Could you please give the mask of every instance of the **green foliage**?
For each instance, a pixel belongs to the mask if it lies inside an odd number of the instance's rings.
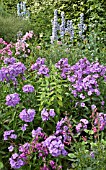
[[[32,27],[29,21],[20,19],[14,16],[8,15],[10,16],[5,16],[5,17],[1,15],[0,16],[0,33],[1,39],[2,37],[5,41],[9,42],[11,41],[15,42],[17,38],[17,32],[21,30],[23,33],[24,33],[32,29]]]

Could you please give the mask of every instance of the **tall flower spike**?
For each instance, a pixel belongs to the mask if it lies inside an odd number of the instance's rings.
[[[65,34],[65,15],[63,11],[61,14],[62,19],[61,17],[61,20],[62,22],[60,26],[60,36],[63,38]]]
[[[54,20],[52,20],[52,33],[51,40],[51,44],[53,44],[54,40],[57,40],[58,39],[57,34],[57,30],[59,30],[58,18],[57,13],[57,8],[54,12]]]
[[[70,35],[70,41],[72,41],[74,37],[74,30],[72,22],[72,20],[68,20],[67,23],[67,29],[66,27],[65,32],[68,32]]]
[[[79,30],[79,36],[83,39],[84,39],[84,35],[83,34],[87,28],[87,27],[84,23],[84,14],[82,14],[84,13],[80,14],[80,23],[78,24]]]

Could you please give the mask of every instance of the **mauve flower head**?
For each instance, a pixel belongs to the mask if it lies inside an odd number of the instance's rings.
[[[15,153],[13,154],[12,154],[11,158],[9,158],[10,163],[11,167],[11,168],[16,169],[18,169],[25,165],[25,162],[21,159],[19,158],[19,154]]]
[[[11,58],[5,58],[4,61],[5,64],[12,64],[16,63],[16,59],[13,57],[9,57]]]
[[[26,86],[25,84],[22,88],[23,92],[27,93],[31,92],[30,93],[34,92],[34,87],[32,85],[28,84]]]
[[[54,109],[50,109],[49,111],[49,115],[52,117],[56,116],[55,115],[55,113]]]
[[[8,131],[4,131],[3,138],[4,136],[4,140],[8,140],[9,138],[14,139],[18,138],[17,137],[17,136],[18,135],[14,134],[14,130],[10,130]]]
[[[2,67],[0,71],[0,81],[5,81],[5,79],[8,83],[10,80],[15,81],[16,81],[16,76],[17,78],[19,74],[23,75],[25,70],[26,70],[26,68],[23,63],[19,62],[11,64],[10,64],[6,67]]]
[[[45,107],[41,112],[41,116],[43,121],[46,121],[50,119],[50,117],[54,117],[55,116],[55,112],[54,109],[50,109],[48,113],[48,111]]]
[[[19,94],[15,93],[14,94],[10,94],[6,96],[6,105],[14,107],[18,104],[19,104],[20,99]]]
[[[30,147],[30,143],[26,143],[23,145],[19,146],[19,152],[22,152],[26,154],[28,153]]]
[[[45,121],[49,120],[49,114],[47,110],[46,109],[45,107],[41,112],[41,116],[43,121]]]
[[[26,122],[32,122],[34,119],[35,113],[36,113],[34,109],[27,109],[29,110],[23,109],[22,112],[20,112],[19,116],[21,120],[25,121]]]
[[[40,133],[41,135],[41,132],[43,129],[39,127],[35,130],[33,128],[32,132],[32,136],[33,138],[39,135]]]
[[[47,66],[45,65],[41,65],[41,66],[38,71],[37,73],[38,75],[42,75],[49,76],[48,72],[49,74],[49,70]]]
[[[57,157],[61,155],[67,156],[66,155],[68,154],[66,150],[64,149],[64,145],[61,140],[62,140],[62,137],[60,136],[57,137],[54,135],[50,136],[43,142],[43,145],[47,147],[49,151],[49,152],[53,157]]]

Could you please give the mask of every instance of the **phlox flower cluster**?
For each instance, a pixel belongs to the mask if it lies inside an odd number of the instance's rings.
[[[11,58],[4,58],[4,64],[9,64],[7,65],[12,64],[16,63],[16,59],[13,57],[9,57]]]
[[[12,93],[14,94],[10,94],[6,96],[6,105],[14,107],[18,104],[19,104],[20,100],[19,94],[17,93]]]
[[[62,136],[62,139],[63,143],[70,143],[71,142],[71,138],[69,129],[70,128],[66,125],[65,124],[67,120],[66,118],[62,118],[61,120],[57,122],[55,136]]]
[[[49,113],[45,107],[41,112],[41,117],[43,121],[46,121],[50,119],[50,117],[54,117],[55,115],[54,109],[50,109],[49,111]]]
[[[66,156],[68,154],[66,150],[64,148],[64,144],[62,142],[62,137],[60,136],[56,137],[55,135],[52,135],[48,137],[43,143],[44,146],[48,148],[49,152],[53,157],[57,157],[61,155]]]
[[[26,86],[25,84],[22,88],[23,92],[25,93],[29,93],[30,91],[30,93],[34,92],[34,87],[32,85],[28,84]]]
[[[55,65],[56,69],[57,67],[61,72],[61,77],[65,79],[67,78],[67,73],[71,72],[70,71],[70,67],[71,68],[69,64],[68,63],[68,59],[67,58],[63,58],[59,60]]]
[[[11,168],[18,169],[25,165],[25,161],[24,163],[23,159],[21,159],[19,154],[15,153],[13,154],[12,155],[10,159],[9,157],[9,163],[10,161]]]
[[[26,69],[26,68],[23,63],[19,62],[16,63],[12,64],[10,64],[10,65],[6,67],[2,67],[0,71],[0,81],[2,81],[2,82],[6,80],[8,83],[10,80],[15,81],[16,81],[16,77],[18,77],[18,75],[22,74],[23,75]]]
[[[71,66],[71,70],[70,75],[67,76],[68,80],[72,83],[72,93],[75,97],[78,96],[79,91],[80,93],[84,92],[82,91],[87,92],[87,95],[90,96],[94,93],[95,94],[98,96],[100,95],[99,87],[98,83],[98,79],[101,77],[103,77],[105,81],[106,79],[106,66],[101,65],[97,62],[90,63],[86,58],[82,58],[84,59],[80,59],[75,65]],[[81,94],[79,97],[83,99],[85,97],[82,93],[82,97]]]
[[[3,138],[4,136],[4,140],[12,139],[16,139],[17,137],[17,136],[14,132],[14,130],[10,130],[8,131],[4,131]]]
[[[45,64],[45,58],[41,58],[39,57],[36,61],[36,63],[31,66],[31,70],[36,70],[38,75],[50,76],[49,75],[49,70],[47,66]]]
[[[87,119],[81,119],[79,124],[77,126],[76,124],[76,129],[77,133],[79,133],[84,130],[88,128],[87,127],[88,123],[89,123]]]
[[[20,119],[26,122],[32,122],[34,119],[35,113],[36,113],[34,109],[27,109],[29,110],[23,109],[20,113],[19,115]]]
[[[94,121],[94,126],[96,129],[97,125],[99,129],[101,131],[103,131],[106,126],[106,114],[102,113],[97,113],[96,117]]]

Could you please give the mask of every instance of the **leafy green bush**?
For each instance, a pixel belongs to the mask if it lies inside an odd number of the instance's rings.
[[[15,42],[17,37],[17,33],[18,31],[22,31],[24,33],[34,28],[32,27],[31,23],[27,20],[23,20],[17,17],[12,15],[8,15],[4,16],[0,15],[0,33],[1,39],[2,37],[5,41],[9,42],[11,41]]]

